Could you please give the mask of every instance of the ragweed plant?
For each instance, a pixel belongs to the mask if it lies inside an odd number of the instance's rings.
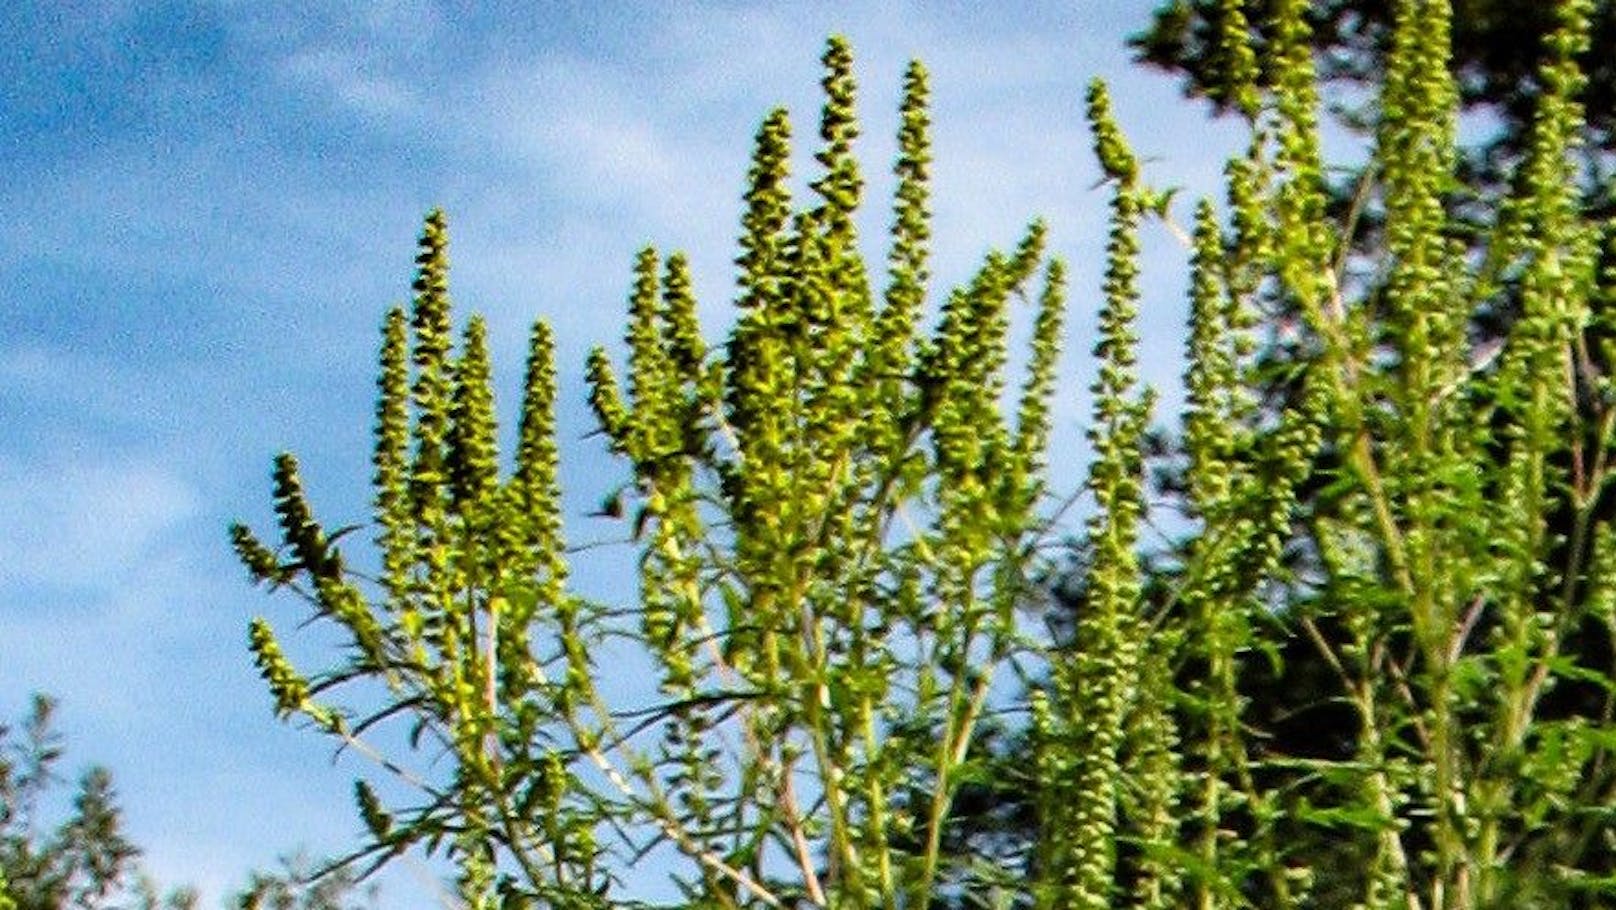
[[[624,864],[664,844],[689,863],[675,874],[690,901],[703,905],[925,906],[946,876],[940,845],[953,791],[972,770],[966,756],[999,666],[1027,647],[1015,610],[1029,589],[1030,558],[1047,533],[1041,496],[1065,283],[1061,263],[1046,256],[1040,222],[945,299],[935,331],[922,331],[928,284],[930,150],[926,71],[915,63],[905,77],[888,277],[878,288],[859,250],[855,216],[863,193],[850,49],[833,38],[825,55],[825,101],[810,200],[796,204],[787,183],[791,128],[783,110],[769,114],[757,136],[742,227],[737,321],[725,344],[709,345],[699,325],[685,257],[647,249],[635,260],[623,365],[599,348],[589,356],[590,401],[610,447],[632,471],[626,498],[640,578],[621,603],[590,603],[569,590],[557,485],[552,338],[542,323],[534,329],[514,470],[501,476],[483,324],[474,317],[455,346],[448,296],[445,218],[433,212],[421,237],[413,306],[385,319],[374,465],[379,579],[360,580],[313,514],[291,455],[276,460],[275,492],[284,545],[276,552],[237,526],[236,547],[258,580],[297,591],[352,637],[348,661],[314,676],[293,668],[266,621],[253,621],[251,645],[282,716],[300,715],[348,747],[369,752],[372,728],[400,720],[425,760],[447,757],[453,774],[435,777],[388,756],[380,766],[421,793],[415,804],[391,807],[365,782],[355,792],[371,841],[355,858],[380,862],[415,846],[444,850],[458,866],[457,896],[469,906],[605,903]],[[604,639],[630,637],[656,671],[655,705],[614,703],[594,654]],[[1034,335],[1019,390],[1007,387],[1009,308],[1023,300],[1033,309]],[[381,684],[384,704],[366,713],[340,701],[339,688],[360,681]],[[1130,357],[1119,312],[1116,360]]]
[[[1611,228],[1580,213],[1577,56],[1586,48],[1588,4],[1561,3],[1528,150],[1488,235],[1476,241],[1455,151],[1457,92],[1447,62],[1451,12],[1445,2],[1398,2],[1387,71],[1379,92],[1373,154],[1350,211],[1332,221],[1304,3],[1271,4],[1263,85],[1250,64],[1253,5],[1229,0],[1220,15],[1228,97],[1252,127],[1249,151],[1228,165],[1227,228],[1209,204],[1198,208],[1192,242],[1192,317],[1182,451],[1187,465],[1184,499],[1195,522],[1159,624],[1178,631],[1179,854],[1193,905],[1442,908],[1597,905],[1610,888],[1611,628],[1605,604],[1610,418],[1601,350],[1609,345],[1599,250]],[[1308,699],[1343,706],[1350,723],[1277,738],[1249,710],[1280,654],[1319,670]],[[1291,394],[1276,405],[1255,400],[1276,365],[1253,362],[1266,312],[1272,341],[1285,315],[1301,316],[1285,342]],[[1500,356],[1476,345],[1483,321],[1514,311]],[[1144,818],[1118,830],[1119,844],[1151,844]],[[1353,246],[1362,215],[1382,233],[1379,247]],[[1114,907],[1125,877],[1105,886]]]
[[[634,261],[623,361],[598,348],[588,358],[589,397],[600,429],[632,479],[611,504],[631,530],[638,584],[612,604],[587,601],[571,588],[557,481],[554,344],[543,322],[533,329],[514,465],[498,457],[485,326],[474,317],[454,343],[444,216],[427,217],[412,306],[384,320],[374,465],[377,578],[360,578],[312,512],[292,455],[275,461],[279,549],[235,527],[234,545],[256,580],[295,591],[349,636],[344,661],[312,676],[293,667],[266,620],[253,620],[249,642],[282,717],[301,716],[418,795],[398,805],[360,781],[355,798],[370,839],[350,860],[378,864],[416,847],[453,857],[458,899],[473,907],[622,904],[621,872],[654,849],[673,854],[684,905],[920,908],[957,900],[1054,908],[1278,907],[1459,908],[1595,905],[1616,874],[1611,822],[1616,558],[1604,495],[1615,431],[1609,277],[1615,231],[1582,215],[1573,186],[1586,2],[1564,1],[1528,153],[1483,245],[1455,217],[1457,97],[1446,59],[1451,12],[1438,0],[1399,1],[1372,159],[1353,210],[1336,220],[1320,138],[1306,3],[1223,1],[1218,38],[1229,103],[1250,125],[1248,150],[1228,163],[1225,204],[1199,203],[1187,239],[1192,280],[1181,453],[1190,532],[1165,578],[1142,543],[1152,397],[1135,372],[1140,226],[1171,214],[1172,195],[1151,188],[1114,118],[1105,86],[1091,86],[1087,113],[1111,201],[1087,479],[1086,562],[1074,635],[1053,641],[1023,621],[1054,526],[1047,452],[1066,283],[1039,222],[941,299],[930,331],[928,79],[917,63],[905,75],[890,248],[884,280],[871,273],[856,236],[863,191],[849,47],[831,39],[809,199],[792,199],[790,118],[772,111],[758,132],[744,200],[735,323],[722,344],[707,343],[685,257],[647,248]],[[1027,709],[1032,844],[1008,875],[947,851],[956,794],[988,773],[977,745],[995,707]],[[1292,750],[1254,715],[1252,693],[1300,649],[1311,649],[1318,697],[1345,712],[1324,750]],[[597,655],[626,641],[654,670],[655,703],[624,703]],[[1024,374],[1010,386],[1010,307],[1024,300],[1034,312]],[[1473,321],[1519,304],[1500,358],[1474,349]],[[1018,705],[998,705],[994,679],[1032,663],[1048,677]],[[1300,314],[1283,347],[1289,396],[1263,400],[1282,314]],[[412,754],[383,755],[370,734],[384,723],[404,723]],[[1385,236],[1382,250],[1351,243],[1366,211]],[[381,701],[343,699],[343,687],[369,683]]]

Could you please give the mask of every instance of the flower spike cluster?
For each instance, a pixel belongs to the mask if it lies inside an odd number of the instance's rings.
[[[709,344],[699,322],[687,257],[645,249],[635,259],[622,366],[602,347],[588,356],[589,399],[609,448],[628,463],[633,478],[605,510],[626,521],[640,570],[626,609],[587,603],[568,592],[556,472],[554,339],[543,323],[533,329],[513,471],[500,468],[485,322],[473,317],[456,346],[449,300],[446,219],[432,212],[421,237],[411,310],[389,312],[383,329],[373,477],[380,575],[367,591],[311,514],[290,455],[278,462],[276,496],[291,563],[239,528],[234,543],[256,578],[297,588],[355,639],[352,663],[306,680],[293,669],[265,622],[253,624],[253,648],[282,714],[301,713],[363,753],[372,726],[407,717],[413,746],[449,755],[454,774],[442,781],[388,759],[381,767],[422,790],[422,804],[391,808],[368,783],[356,788],[357,807],[375,842],[359,857],[379,862],[411,846],[447,846],[459,866],[458,893],[474,907],[518,896],[567,904],[596,901],[613,886],[602,842],[618,837],[638,851],[663,842],[693,863],[682,885],[708,903],[782,905],[793,892],[776,881],[764,838],[782,846],[808,900],[868,906],[920,901],[955,874],[943,863],[943,833],[993,681],[980,655],[1002,661],[1022,646],[1014,608],[1025,595],[1044,522],[1039,510],[1064,296],[1063,268],[1045,256],[1041,221],[948,297],[934,333],[922,330],[928,286],[930,142],[926,70],[912,63],[905,76],[888,281],[879,298],[871,289],[855,226],[862,193],[850,47],[837,37],[828,44],[812,207],[796,209],[787,187],[791,131],[783,111],[764,118],[750,171],[740,240],[738,322],[724,344]],[[635,711],[613,702],[599,684],[598,645],[628,637],[655,669],[655,707]],[[1002,414],[1013,301],[1036,299],[1031,357],[1013,420]],[[339,685],[380,682],[384,708],[365,714],[326,705]]]

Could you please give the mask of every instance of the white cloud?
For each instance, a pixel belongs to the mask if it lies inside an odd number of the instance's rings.
[[[380,119],[404,117],[415,113],[419,106],[418,93],[407,83],[379,71],[373,58],[351,51],[328,47],[303,49],[289,57],[283,64],[286,74],[295,80],[312,83],[316,89],[327,93],[342,105],[353,109],[364,115]]]
[[[21,345],[0,350],[0,380],[10,385],[33,385],[47,383],[56,377],[59,365],[50,351],[39,345]]]
[[[144,460],[106,459],[94,456],[29,464],[9,459],[0,462],[0,513],[12,517],[0,525],[0,551],[7,555],[0,564],[0,584],[105,593],[160,555],[169,532],[195,515],[200,505],[197,491],[171,468]]]

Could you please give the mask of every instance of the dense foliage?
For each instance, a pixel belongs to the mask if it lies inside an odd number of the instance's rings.
[[[48,696],[34,695],[28,714],[19,725],[0,724],[0,910],[57,910],[61,908],[109,908],[121,906],[128,896],[143,910],[187,910],[195,906],[195,893],[182,887],[161,895],[154,883],[138,869],[139,849],[127,838],[110,773],[103,767],[90,767],[82,773],[63,807],[59,767],[66,755],[63,739],[54,728],[56,702]]]
[[[145,910],[193,910],[199,905],[196,890],[185,886],[163,890],[139,865],[142,850],[127,837],[110,771],[96,765],[83,771],[69,795],[63,793],[60,766],[67,755],[63,736],[55,730],[56,700],[36,693],[26,716],[18,725],[0,724],[0,910],[113,910],[118,907]],[[316,878],[319,866],[298,855],[282,861],[280,870],[251,872],[247,887],[231,897],[229,906],[250,910],[360,910],[372,904],[355,900],[366,895],[344,869]]]
[[[67,817],[52,825],[43,816],[54,808],[40,805],[58,782],[57,767],[64,754],[60,737],[51,729],[55,703],[45,696],[36,696],[20,729],[0,724],[0,906],[12,910],[40,910],[69,906],[100,906],[124,885],[139,851],[125,838],[110,776],[104,768],[90,768],[79,780]]]
[[[743,216],[737,320],[723,345],[710,346],[698,323],[685,258],[646,250],[634,265],[624,382],[604,349],[589,357],[590,399],[603,434],[633,477],[608,511],[625,513],[640,579],[614,603],[589,602],[570,588],[557,485],[552,337],[542,321],[533,330],[514,466],[500,470],[484,323],[474,317],[454,344],[444,216],[432,213],[421,239],[413,305],[385,319],[374,464],[378,573],[359,574],[312,513],[293,455],[275,460],[276,550],[237,525],[232,542],[256,580],[295,592],[349,636],[342,662],[311,677],[292,666],[267,620],[253,620],[250,645],[278,708],[374,759],[382,780],[356,783],[366,869],[419,846],[454,858],[457,899],[472,907],[622,904],[624,870],[651,853],[674,857],[685,906],[917,907],[953,900],[1054,908],[1279,907],[1448,908],[1593,906],[1616,889],[1611,653],[1592,646],[1616,633],[1616,542],[1601,506],[1616,438],[1616,389],[1594,359],[1615,345],[1603,255],[1616,233],[1581,207],[1582,72],[1591,3],[1556,2],[1518,161],[1491,218],[1459,216],[1458,110],[1448,3],[1401,0],[1387,26],[1370,167],[1345,213],[1334,207],[1320,148],[1318,84],[1305,2],[1217,3],[1218,96],[1250,124],[1249,149],[1229,163],[1226,200],[1198,204],[1187,238],[1192,274],[1182,492],[1193,533],[1160,564],[1142,546],[1151,397],[1135,378],[1138,230],[1145,219],[1170,218],[1172,196],[1149,186],[1097,83],[1087,113],[1111,199],[1082,537],[1086,545],[1070,634],[1050,635],[1022,610],[1036,595],[1044,545],[1063,532],[1045,454],[1065,284],[1039,224],[942,299],[928,331],[928,87],[918,63],[906,74],[888,274],[878,292],[856,240],[861,187],[850,51],[831,40],[811,200],[790,198],[788,117],[774,111],[759,130]],[[1026,715],[1030,837],[980,860],[951,847],[956,797],[982,785],[992,713]],[[1280,733],[1291,719],[1250,697],[1308,651],[1309,693],[1332,718],[1314,740]],[[1009,376],[1011,304],[1034,310],[1024,373]],[[1275,363],[1258,351],[1284,340],[1287,396],[1265,401]],[[655,685],[626,693],[607,667],[648,667]],[[408,733],[403,755],[373,745],[391,722]],[[1505,328],[1476,326],[1507,302],[1514,315]],[[1019,702],[994,681],[1035,682]]]
[[[1449,67],[1454,71],[1462,110],[1486,114],[1502,127],[1477,145],[1481,160],[1518,161],[1544,86],[1540,78],[1544,63],[1554,55],[1551,38],[1558,24],[1554,5],[1537,0],[1453,0]],[[1398,3],[1393,0],[1318,0],[1303,11],[1321,80],[1350,119],[1373,119],[1373,106],[1351,103],[1379,85],[1392,49]],[[1165,0],[1154,14],[1148,27],[1130,40],[1140,61],[1180,75],[1187,95],[1208,98],[1226,109],[1233,103],[1226,89],[1232,83],[1219,34],[1226,26],[1222,0]],[[1608,149],[1616,123],[1616,65],[1603,50],[1616,40],[1616,5],[1598,0],[1590,8],[1590,43],[1575,59],[1588,80],[1581,97],[1588,153]],[[1272,3],[1261,0],[1240,9],[1260,60],[1273,35]]]
[[[1454,179],[1443,199],[1451,239],[1463,242],[1475,262],[1484,261],[1511,206],[1519,164],[1532,140],[1540,71],[1553,60],[1556,14],[1552,4],[1460,1],[1453,4],[1451,67],[1457,75],[1459,108],[1472,124],[1455,147]],[[1317,630],[1331,647],[1322,649],[1292,628],[1264,643],[1279,660],[1249,664],[1240,675],[1246,723],[1261,731],[1268,751],[1345,759],[1350,757],[1352,711],[1339,699],[1331,655],[1347,633],[1335,623],[1321,623]],[[1362,90],[1378,86],[1392,50],[1396,5],[1379,0],[1344,0],[1309,4],[1304,12],[1322,96],[1337,125],[1373,137],[1381,108],[1379,97]],[[1176,0],[1160,7],[1148,29],[1131,39],[1141,61],[1182,75],[1186,94],[1208,98],[1226,114],[1237,113],[1222,74],[1231,61],[1218,37],[1223,28],[1244,28],[1259,59],[1255,80],[1261,85],[1277,73],[1260,62],[1276,27],[1270,18],[1227,19],[1229,5],[1212,0]],[[1580,95],[1585,116],[1571,154],[1583,218],[1599,223],[1611,213],[1609,122],[1616,76],[1604,54],[1616,23],[1609,3],[1592,5],[1591,40],[1573,57],[1587,72]],[[1381,266],[1389,255],[1376,194],[1376,160],[1364,165],[1330,168],[1325,175],[1332,219],[1350,228],[1341,257],[1356,263],[1354,295],[1371,302],[1386,295],[1392,274]],[[1034,794],[1015,774],[1000,772],[956,800],[952,850],[1016,855],[1027,850],[1037,835],[1028,813]],[[1315,356],[1308,334],[1269,330],[1259,335],[1251,392],[1272,414],[1301,392],[1298,366]],[[1292,533],[1275,580],[1315,577],[1323,570],[1310,532],[1313,508],[1332,509],[1331,476],[1338,453],[1325,445],[1297,500]],[[1498,353],[1525,304],[1521,283],[1508,278],[1470,314],[1466,330],[1473,370]],[[1167,432],[1150,461],[1155,509],[1192,511],[1184,434]],[[1365,834],[1322,829],[1291,832],[1289,850],[1307,865],[1327,869],[1326,858],[1347,855]],[[1197,535],[1193,533],[1146,555],[1146,586],[1170,597]],[[1565,644],[1562,659],[1601,668],[1611,665],[1612,636],[1598,624],[1586,624]],[[1598,721],[1604,708],[1585,682],[1562,684],[1547,699],[1546,713]],[[1081,545],[1055,584],[1058,620],[1083,607],[1086,550]],[[1270,287],[1255,299],[1271,328],[1302,319],[1282,287]],[[1012,730],[979,746],[1007,769],[1017,767],[1026,733]],[[1571,536],[1578,522],[1610,514],[1609,500],[1601,498],[1590,517],[1559,510],[1549,518],[1548,534]],[[1589,376],[1609,371],[1606,354],[1590,335],[1580,367]],[[1313,898],[1323,906],[1352,904],[1351,889],[1320,885]],[[1574,404],[1584,425],[1599,424],[1601,401],[1584,392]],[[1296,616],[1297,591],[1269,595],[1279,616]],[[1478,115],[1498,128],[1475,129]],[[1604,248],[1598,269],[1609,269]]]

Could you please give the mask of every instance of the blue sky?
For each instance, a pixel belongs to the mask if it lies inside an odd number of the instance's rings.
[[[270,530],[268,465],[277,450],[298,452],[317,505],[333,526],[364,516],[375,348],[384,309],[406,298],[418,221],[432,205],[449,211],[457,305],[488,315],[505,411],[511,413],[527,324],[541,316],[556,326],[563,383],[562,433],[573,537],[600,536],[583,518],[618,471],[590,442],[580,373],[589,344],[618,338],[632,254],[646,243],[690,252],[710,334],[724,328],[742,181],[754,127],[771,106],[787,105],[802,136],[812,134],[823,36],[847,33],[858,57],[869,204],[863,234],[879,254],[902,65],[919,56],[933,72],[937,287],[961,281],[988,247],[1012,243],[1030,216],[1049,218],[1054,249],[1074,266],[1066,382],[1057,406],[1056,476],[1075,486],[1104,212],[1081,116],[1084,85],[1095,74],[1112,81],[1120,119],[1161,182],[1210,192],[1234,134],[1179,98],[1173,81],[1128,66],[1124,37],[1144,24],[1154,0],[1087,0],[1026,4],[928,3],[195,3],[24,0],[0,12],[1,92],[0,261],[0,714],[14,718],[35,689],[59,695],[72,764],[103,763],[115,770],[131,832],[161,882],[198,884],[211,907],[251,869],[300,844],[318,854],[342,850],[357,838],[347,763],[332,765],[325,741],[276,723],[244,645],[248,617],[267,613],[286,631],[301,617],[298,605],[251,590],[225,544],[224,527],[238,517]],[[1144,363],[1152,379],[1173,383],[1183,320],[1183,254],[1161,230],[1149,234]],[[406,906],[412,878],[391,877],[389,905]],[[609,565],[580,578],[609,596]],[[299,653],[320,657],[318,634],[294,638]]]

